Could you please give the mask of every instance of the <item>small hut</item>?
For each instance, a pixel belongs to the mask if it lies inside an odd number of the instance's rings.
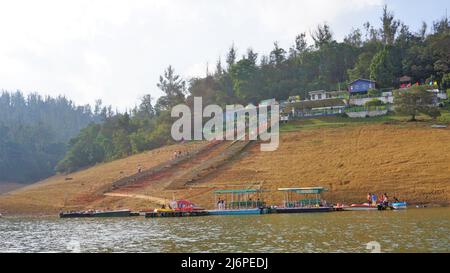
[[[404,75],[406,76],[402,76],[399,80],[400,84],[400,88],[406,88],[411,87],[412,78],[408,76]]]

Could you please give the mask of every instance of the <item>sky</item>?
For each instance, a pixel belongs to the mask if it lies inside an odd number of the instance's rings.
[[[331,25],[335,38],[339,41],[354,28],[361,28],[366,21],[379,26],[383,5],[387,4],[397,17],[417,31],[424,20],[430,26],[432,22],[445,16],[447,8],[450,13],[450,1],[446,0],[225,0],[147,0],[143,1],[85,0],[41,0],[37,1],[9,0],[0,0],[0,89],[11,91],[20,90],[24,93],[37,92],[43,95],[64,95],[78,104],[93,104],[96,99],[102,99],[104,104],[110,104],[122,111],[139,103],[139,98],[148,93],[157,98],[162,95],[155,84],[169,64],[185,79],[198,76],[205,76],[207,63],[211,72],[220,57],[223,61],[230,46],[234,43],[240,56],[250,47],[259,53],[267,54],[273,47],[274,40],[287,50],[292,44],[296,35],[303,32],[310,33],[316,25],[326,22]]]

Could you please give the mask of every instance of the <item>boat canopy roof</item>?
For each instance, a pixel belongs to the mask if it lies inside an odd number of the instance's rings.
[[[253,189],[232,189],[228,190],[217,190],[213,192],[216,194],[237,194],[250,193],[254,193],[261,192],[261,190]]]
[[[328,190],[323,187],[303,187],[301,188],[278,188],[278,191],[290,192],[294,192],[300,194],[319,194]]]

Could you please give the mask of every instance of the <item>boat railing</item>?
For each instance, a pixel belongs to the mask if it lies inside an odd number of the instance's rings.
[[[258,208],[263,207],[265,206],[265,202],[261,201],[232,201],[234,202],[229,202],[226,207],[228,209],[237,209],[254,208]]]
[[[320,206],[321,202],[321,199],[313,198],[311,199],[303,199],[296,201],[289,201],[284,203],[284,206],[288,208],[299,207],[315,207]]]

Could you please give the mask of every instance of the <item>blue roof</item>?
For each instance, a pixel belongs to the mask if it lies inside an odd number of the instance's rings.
[[[351,85],[356,82],[361,81],[369,82],[373,83],[377,83],[375,81],[367,79],[363,79],[359,78],[361,79],[357,79],[349,83],[349,85]]]

